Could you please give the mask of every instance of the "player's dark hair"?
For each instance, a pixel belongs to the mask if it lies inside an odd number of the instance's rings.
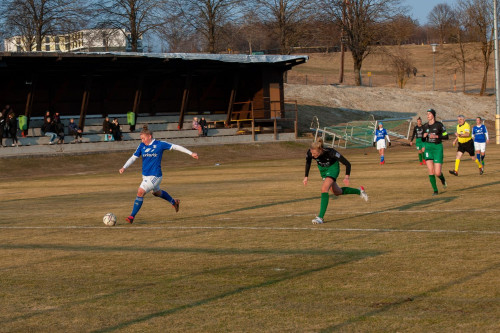
[[[482,119],[479,115],[477,118],[481,120],[479,121],[482,121]]]
[[[152,131],[148,129],[148,125],[146,123],[145,125],[144,123],[143,128],[141,132],[141,134],[144,134],[152,136],[153,134],[153,132]]]
[[[422,120],[421,117],[418,117],[417,120]]]

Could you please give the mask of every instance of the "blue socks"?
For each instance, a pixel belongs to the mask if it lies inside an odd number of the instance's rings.
[[[382,162],[384,162],[384,155],[381,155],[380,160]]]
[[[173,205],[175,204],[175,200],[165,191],[163,190],[161,191],[161,195],[160,197],[167,201],[168,201]]]
[[[141,197],[137,196],[134,202],[133,210],[132,211],[131,216],[135,217],[137,213],[138,213],[142,206],[144,197]],[[173,205],[175,204],[175,200],[165,191],[162,190],[161,193],[160,197],[169,202]]]
[[[137,196],[134,202],[133,210],[132,211],[131,216],[135,217],[135,216],[139,211],[143,203],[143,197],[141,197]]]

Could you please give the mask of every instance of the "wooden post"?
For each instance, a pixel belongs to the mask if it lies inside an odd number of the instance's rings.
[[[297,101],[295,101],[295,121],[294,125],[295,139],[298,139],[298,112]]]
[[[34,97],[35,82],[34,78],[29,85],[30,86],[28,92],[25,106],[25,110],[24,114],[27,118],[27,128],[26,130],[22,132],[22,136],[25,138],[28,132],[29,126],[32,110],[33,101]]]
[[[274,118],[274,140],[277,140],[277,118]]]
[[[251,120],[252,126],[252,141],[255,141],[255,121],[254,114],[253,101],[250,101],[251,110],[251,114],[252,122]]]
[[[86,81],[82,99],[81,108],[80,113],[79,126],[83,132],[85,124],[85,120],[88,107],[88,105],[90,97],[90,92],[92,81],[92,77],[88,74]]]
[[[231,90],[228,107],[226,122],[229,126],[231,119],[234,106],[235,99],[237,91],[237,87],[239,82],[239,73],[235,73],[233,79],[233,86]]]
[[[189,72],[186,77],[185,86],[184,88],[182,100],[180,114],[178,125],[178,129],[180,130],[183,128],[184,116],[186,110],[188,105],[189,99],[189,95],[191,84],[192,78],[192,74],[193,73]]]
[[[137,114],[138,114],[141,101],[142,93],[143,89],[144,75],[141,75],[138,82],[138,86],[136,90],[132,112],[134,113],[135,120],[134,121],[134,125],[130,125],[130,132],[136,131],[135,130],[135,124],[137,120]]]

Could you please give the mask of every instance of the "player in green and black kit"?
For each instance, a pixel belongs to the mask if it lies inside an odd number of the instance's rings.
[[[436,111],[430,108],[427,112],[428,123],[423,126],[424,129],[423,140],[425,140],[425,151],[424,156],[429,173],[429,179],[434,191],[433,195],[437,195],[438,191],[435,177],[438,176],[445,189],[447,185],[444,177],[442,173],[443,153],[443,149],[442,140],[448,140],[448,134],[445,127],[442,123],[435,120]]]
[[[329,191],[332,190],[333,194],[337,196],[347,194],[355,194],[360,195],[363,200],[368,201],[368,196],[362,186],[358,189],[348,187],[343,187],[341,188],[337,185],[336,180],[340,172],[339,162],[345,165],[346,169],[345,173],[345,177],[343,181],[346,186],[349,186],[349,181],[351,166],[349,161],[333,148],[324,148],[322,139],[320,137],[317,141],[312,143],[310,148],[307,153],[306,159],[305,176],[303,182],[306,186],[308,182],[308,177],[312,159],[316,160],[323,182],[321,190],[321,205],[319,214],[316,218],[312,220],[312,224],[320,224],[324,223],[323,219],[329,202]]]
[[[424,156],[424,143],[422,139],[424,131],[423,129],[422,120],[419,116],[417,120],[417,124],[414,128],[414,130],[410,140],[410,146],[414,145],[413,144],[413,140],[416,136],[416,140],[415,144],[418,151],[419,161],[420,165],[425,165]]]

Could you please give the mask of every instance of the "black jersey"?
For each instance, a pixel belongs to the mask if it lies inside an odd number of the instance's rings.
[[[328,167],[332,165],[337,162],[344,164],[346,168],[345,175],[350,175],[351,165],[349,161],[343,156],[339,152],[332,148],[323,148],[323,153],[315,159],[312,155],[310,149],[307,152],[306,158],[305,177],[308,177],[312,159],[316,161],[318,165],[324,167]]]
[[[422,139],[423,137],[424,131],[424,127],[423,125],[421,126],[416,125],[414,128],[413,134],[412,135],[410,141],[413,141],[414,137]]]
[[[447,140],[448,138],[448,134],[445,127],[441,122],[435,121],[434,124],[430,125],[427,123],[423,126],[424,128],[424,133],[428,133],[427,137],[425,138],[425,142],[438,144],[442,143],[442,140]],[[437,137],[431,137],[430,138],[431,134],[437,135]]]

